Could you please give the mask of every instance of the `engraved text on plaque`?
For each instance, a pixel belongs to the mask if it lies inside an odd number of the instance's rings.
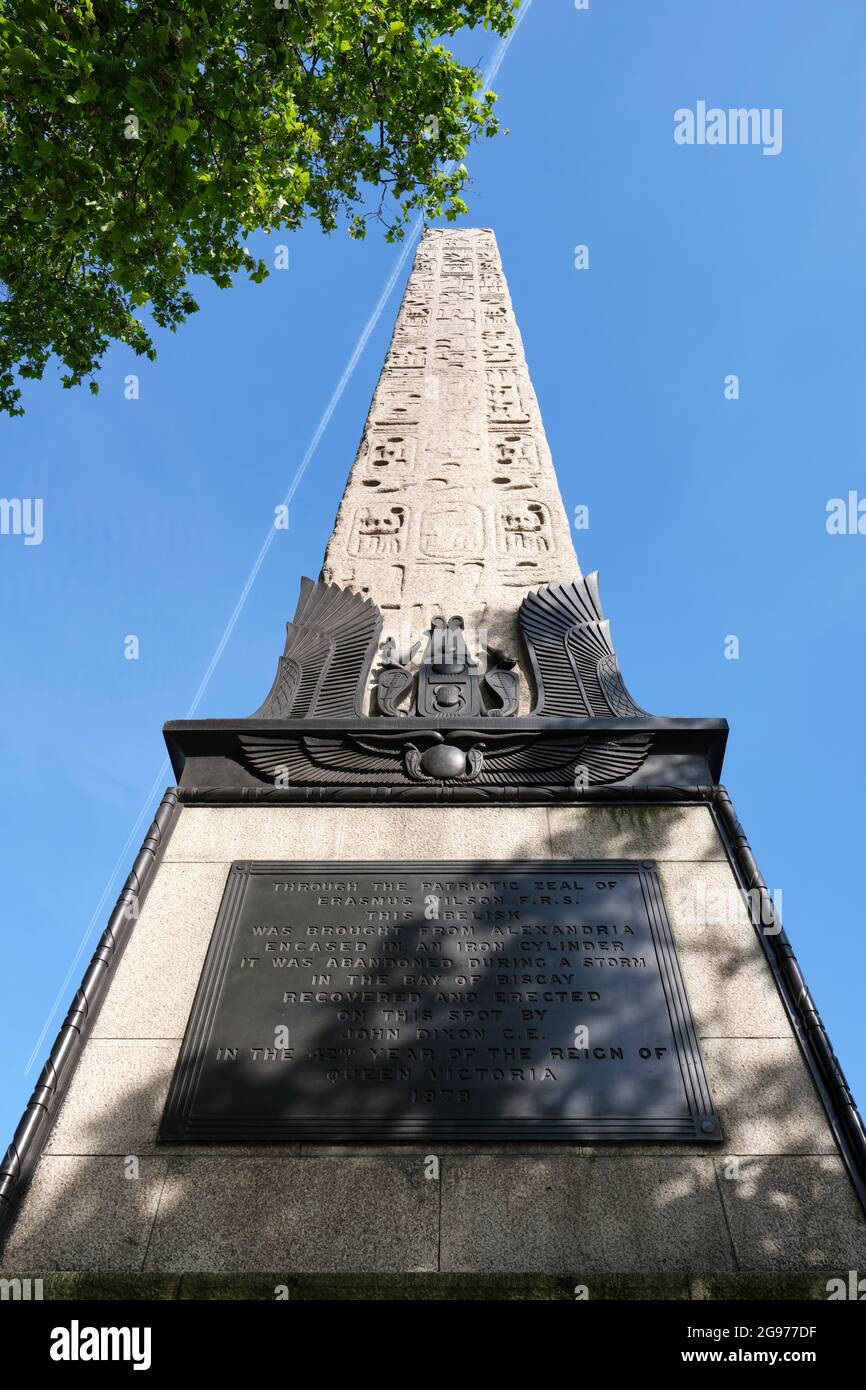
[[[232,866],[159,1134],[166,1141],[407,1139],[426,1136],[444,1139],[713,1140],[721,1139],[654,863],[643,860],[459,863],[237,863]]]

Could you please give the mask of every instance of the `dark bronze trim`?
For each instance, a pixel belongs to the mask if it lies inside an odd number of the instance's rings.
[[[180,790],[202,786],[230,797],[239,792],[273,791],[276,781],[292,802],[336,801],[356,804],[393,799],[419,801],[418,791],[436,801],[503,801],[537,795],[543,800],[569,798],[574,782],[586,787],[614,786],[624,791],[653,786],[719,782],[729,725],[722,719],[618,717],[481,717],[461,718],[415,717],[269,719],[168,721],[163,733]],[[403,758],[413,744],[420,755],[435,742],[479,750],[476,766],[470,757],[462,775],[417,778]],[[524,751],[515,760],[512,742]],[[496,749],[507,756],[501,765]]]
[[[711,789],[710,808],[736,875],[745,891],[756,894],[758,901],[750,898],[749,909],[752,922],[763,948],[793,1028],[822,1101],[853,1185],[866,1215],[866,1128],[798,962],[726,788],[718,786]]]
[[[280,787],[268,786],[227,788],[194,786],[178,787],[178,798],[182,804],[216,806],[263,805],[369,805],[408,804],[422,806],[450,804],[527,806],[593,803],[620,805],[637,804],[666,804],[676,801],[687,803],[711,800],[714,788],[708,785],[660,787],[656,786],[641,787],[614,785],[586,789],[512,786],[482,787],[454,785],[369,788],[332,785],[321,787]]]

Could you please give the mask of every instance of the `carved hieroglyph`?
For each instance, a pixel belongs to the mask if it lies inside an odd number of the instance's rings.
[[[482,652],[486,641],[524,660],[517,635],[517,612],[526,591],[549,582],[569,583],[581,575],[493,232],[486,229],[432,229],[421,240],[326,556],[322,577],[371,597],[384,611],[383,641],[391,638],[407,652],[436,616],[463,615],[469,648]]]

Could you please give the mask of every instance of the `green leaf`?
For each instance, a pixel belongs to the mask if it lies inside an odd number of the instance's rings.
[[[265,278],[265,263],[241,256],[243,241],[260,229],[295,228],[313,218],[327,234],[342,225],[360,241],[376,223],[389,240],[400,240],[410,216],[463,209],[464,164],[446,178],[439,161],[463,159],[474,141],[499,129],[474,69],[461,63],[431,28],[446,36],[476,24],[505,35],[514,25],[514,0],[363,0],[296,0],[277,10],[269,0],[240,5],[234,0],[143,0],[93,4],[93,0],[0,0],[0,141],[9,212],[0,221],[0,412],[21,413],[19,377],[40,378],[55,354],[65,385],[90,384],[109,346],[117,341],[150,358],[157,349],[138,312],[144,305],[159,330],[176,330],[196,308],[189,286],[198,275],[228,289],[243,266],[252,280]],[[422,141],[420,113],[436,112],[442,139]]]

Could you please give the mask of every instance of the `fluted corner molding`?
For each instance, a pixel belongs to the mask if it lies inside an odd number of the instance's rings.
[[[166,844],[178,803],[177,788],[169,788],[165,793],[78,988],[0,1167],[0,1239],[8,1228],[19,1200],[45,1144],[60,1100],[76,1067],[83,1045],[97,1015],[109,981],[131,933],[158,859]]]

